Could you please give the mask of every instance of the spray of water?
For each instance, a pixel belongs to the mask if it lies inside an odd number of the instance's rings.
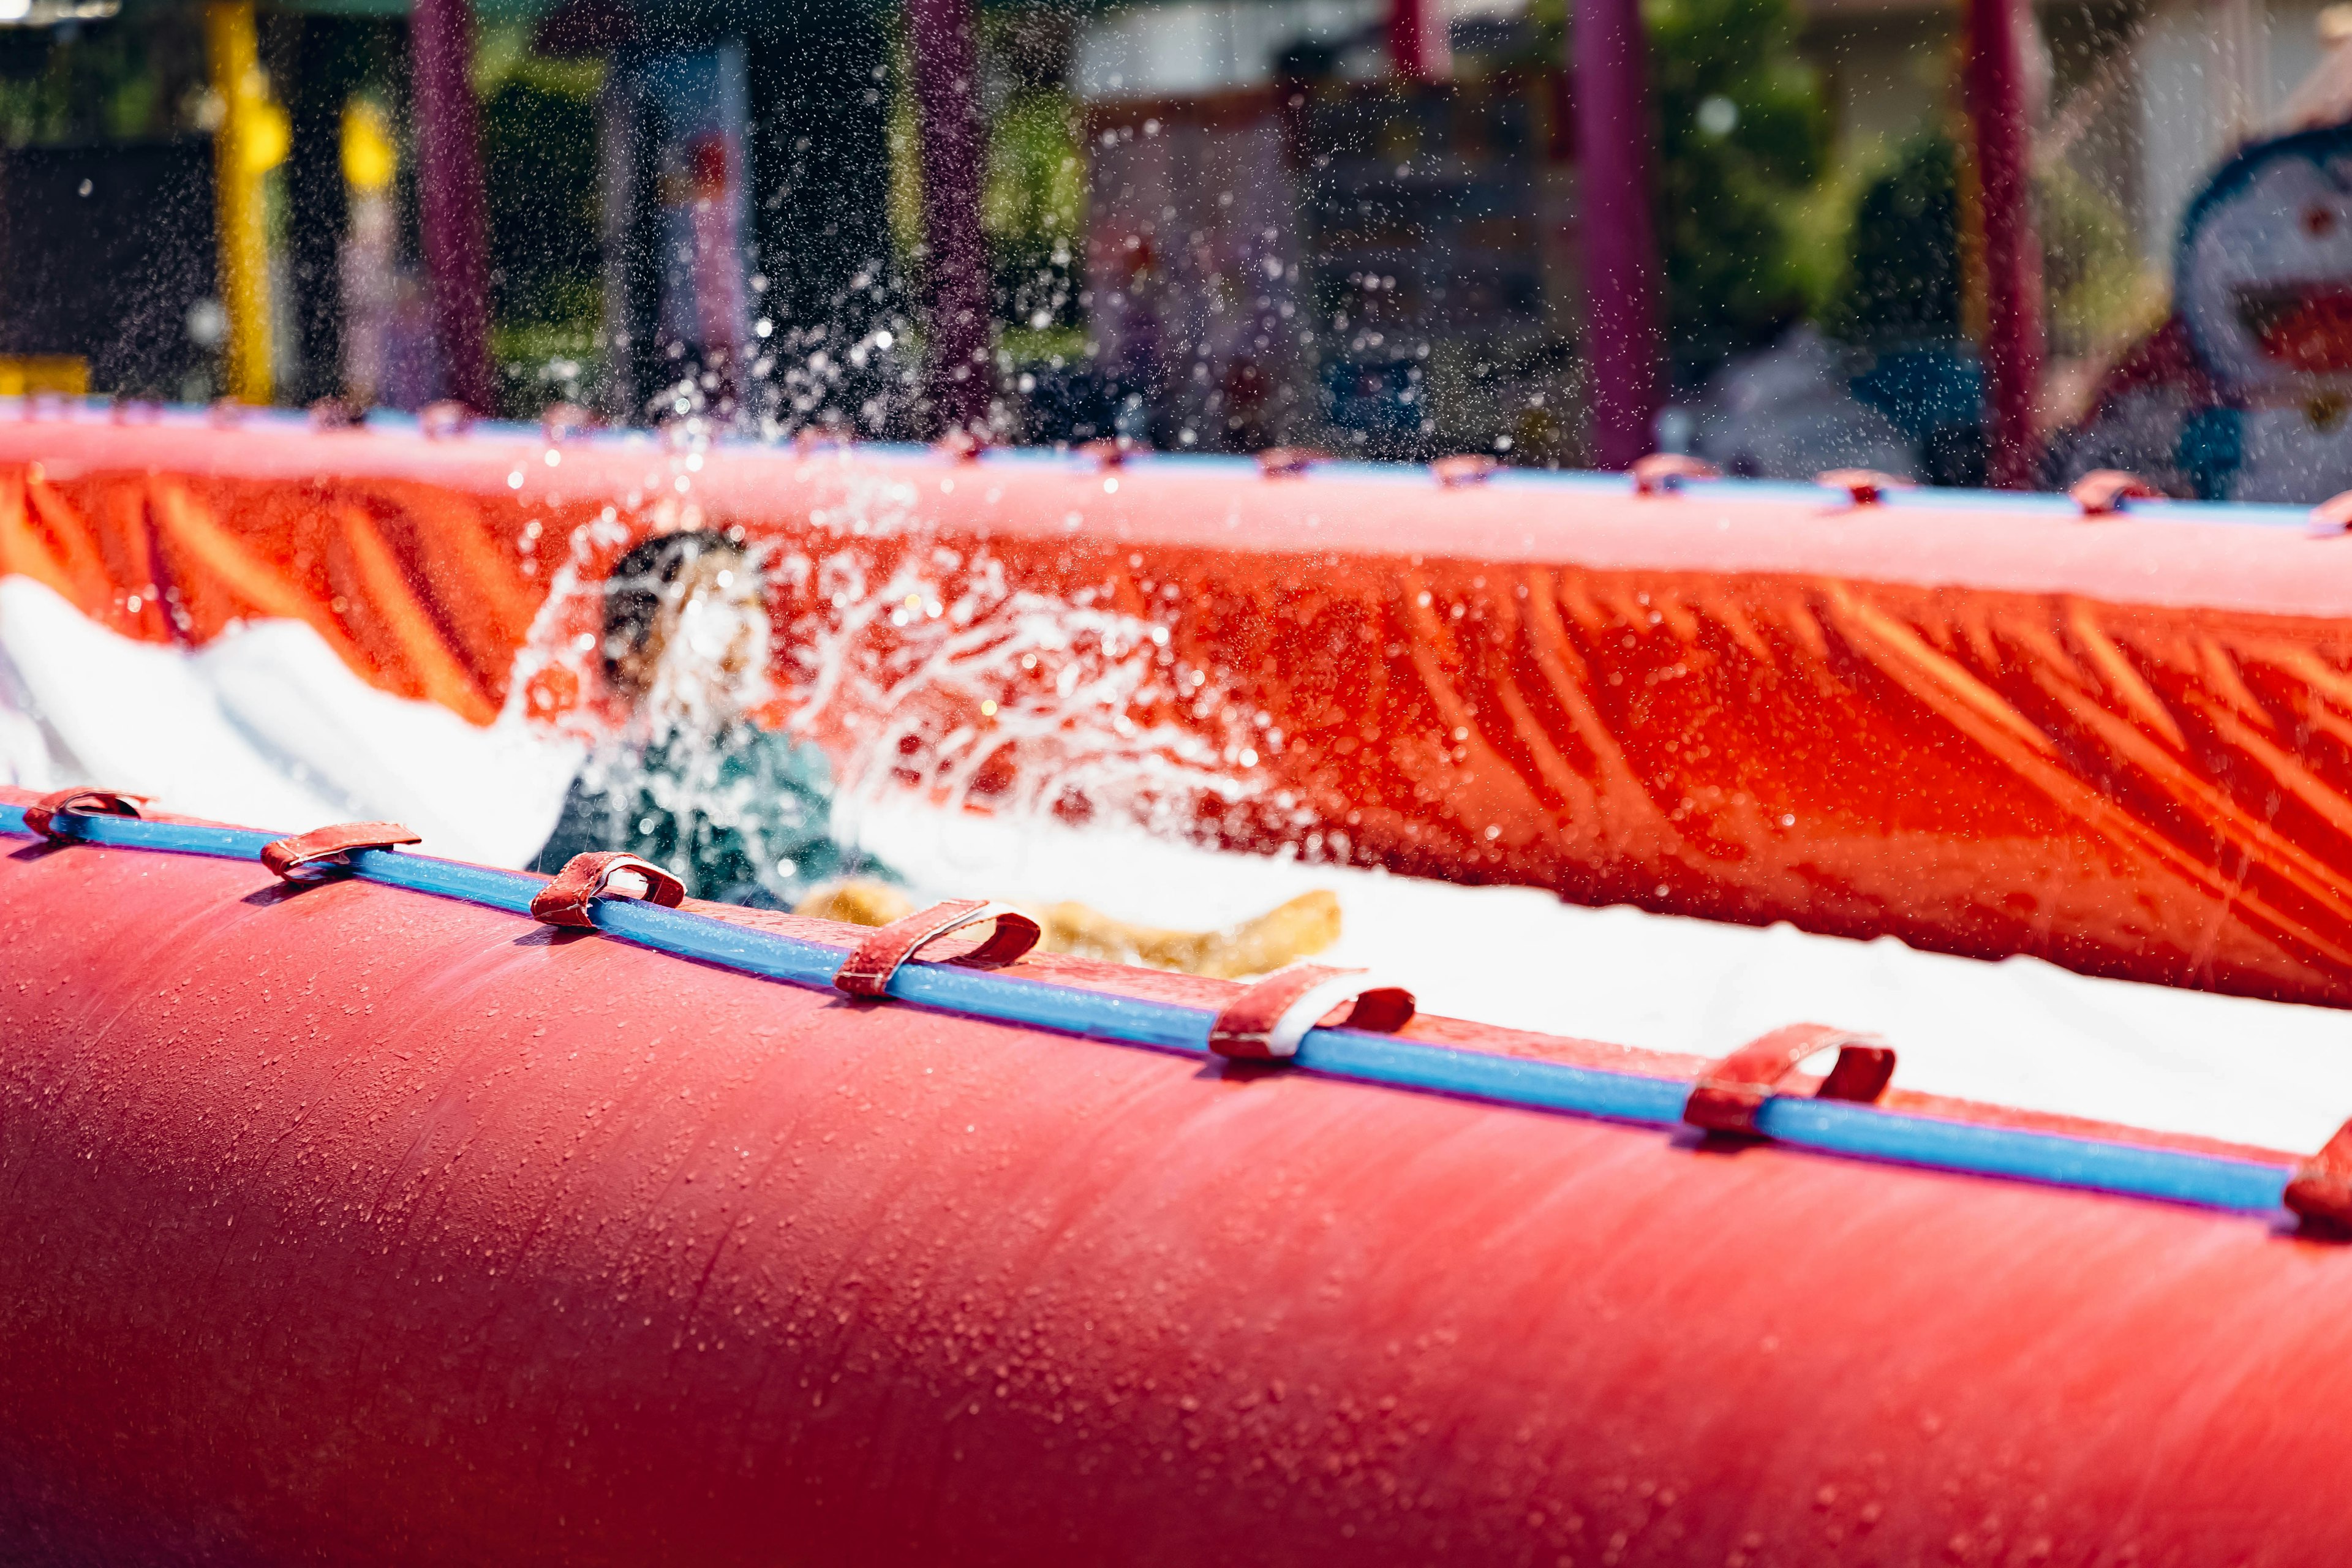
[[[987,548],[942,542],[916,514],[911,486],[856,476],[845,467],[847,489],[792,538],[742,541],[775,610],[772,698],[756,714],[761,722],[824,744],[838,779],[835,832],[852,836],[860,809],[906,791],[940,806],[1133,826],[1171,837],[1210,837],[1260,802],[1258,738],[1218,677],[1172,652],[1177,605],[1139,616],[1115,606],[1108,584],[1050,592],[1014,584]],[[610,508],[575,528],[516,668],[508,708],[516,718],[567,734],[608,759],[617,745],[686,742],[698,710],[690,700],[650,700],[633,716],[604,697],[600,652],[604,580],[614,558],[646,534],[711,524],[673,492],[629,515]],[[693,798],[704,769],[688,768],[661,785],[665,805],[741,819],[745,805],[710,779],[708,800]],[[672,679],[692,687],[693,647],[685,647]]]
[[[820,609],[798,619],[788,640],[795,729],[832,728],[854,739],[842,770],[847,789],[871,796],[892,787],[913,788],[943,804],[1007,812],[1124,820],[1161,832],[1183,832],[1255,793],[1239,724],[1230,737],[1209,737],[1172,721],[1177,704],[1199,700],[1210,678],[1171,655],[1169,627],[1102,606],[1098,591],[1081,589],[1066,600],[1008,585],[1001,563],[984,554],[966,561],[950,550],[902,558],[885,574],[846,550],[825,557],[787,556],[778,569],[811,574]]]

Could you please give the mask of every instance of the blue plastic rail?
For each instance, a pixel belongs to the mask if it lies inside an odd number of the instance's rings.
[[[1784,1096],[1767,1102],[1757,1124],[1773,1142],[1848,1157],[2250,1213],[2280,1212],[2290,1167],[2173,1149],[1931,1118],[1844,1102]],[[1692,1085],[1685,1080],[1477,1052],[1337,1026],[1310,1030],[1293,1058],[1292,1068],[1349,1080],[1646,1125],[1679,1126]],[[955,1014],[1114,1042],[1206,1056],[1213,1012],[948,964],[903,964],[887,987],[892,998]],[[625,898],[600,898],[590,908],[597,929],[640,946],[793,984],[828,989],[847,951]],[[352,870],[367,880],[528,915],[531,898],[545,883],[536,877],[391,850],[358,850]],[[278,834],[91,815],[58,818],[60,833],[92,844],[253,861]],[[0,805],[0,833],[29,837],[21,807]]]

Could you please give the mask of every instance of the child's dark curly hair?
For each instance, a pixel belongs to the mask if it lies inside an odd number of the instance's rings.
[[[605,582],[602,658],[605,678],[617,690],[631,690],[631,679],[624,665],[632,654],[643,654],[669,591],[688,567],[707,555],[722,553],[749,563],[739,530],[724,533],[705,530],[656,535],[642,542],[619,559]]]

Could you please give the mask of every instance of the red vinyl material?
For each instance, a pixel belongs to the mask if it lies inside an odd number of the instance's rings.
[[[2336,1237],[2352,1237],[2352,1121],[2346,1122],[2321,1149],[2304,1162],[2287,1184],[2284,1196],[2287,1207],[2306,1222]]]
[[[1035,947],[1043,932],[1034,919],[1009,907],[978,900],[949,900],[870,931],[859,940],[834,979],[836,988],[848,995],[866,999],[882,998],[899,966],[929,950],[931,962],[952,962],[991,969],[1012,963]]]
[[[1325,1022],[1373,1032],[1392,1033],[1412,1017],[1417,1005],[1411,991],[1378,981],[1368,973],[1298,963],[1256,981],[1221,1008],[1210,1030],[1209,1049],[1219,1055],[1243,1060],[1269,1060],[1294,1055],[1299,1038],[1310,1028]],[[1297,1016],[1307,1005],[1315,1006],[1314,1016]]]
[[[2126,504],[2132,500],[2162,500],[2163,492],[2137,475],[2116,469],[2096,469],[2084,475],[2070,487],[2067,493],[2086,518],[2106,518],[2123,515]]]
[[[1766,1102],[1807,1058],[1834,1047],[1838,1053],[1832,1070],[1813,1091],[1817,1098],[1863,1102],[1877,1101],[1886,1090],[1896,1067],[1896,1053],[1880,1038],[1818,1024],[1797,1024],[1769,1032],[1709,1067],[1701,1075],[1685,1108],[1685,1121],[1707,1131],[1741,1135],[1756,1133],[1756,1117]]]
[[[1465,880],[1537,884],[1570,899],[1905,942],[1976,957],[2031,953],[2089,973],[2352,1006],[2352,542],[2153,506],[2092,526],[2063,498],[2032,510],[1692,485],[1668,494],[1533,487],[1509,474],[1448,489],[1423,471],[1127,460],[1123,465],[854,449],[686,454],[654,445],[111,426],[0,419],[0,569],[37,577],[118,631],[201,643],[245,616],[297,616],[378,685],[486,720],[506,704],[547,717],[594,704],[595,579],[645,530],[737,526],[772,552],[777,584],[779,712],[826,743],[850,776],[1082,814],[1115,767],[1204,786],[1177,822],[1220,840]],[[987,661],[1050,605],[1096,655]],[[568,573],[586,590],[543,607],[547,583]]]
[[[1862,468],[1839,468],[1822,472],[1817,480],[1823,487],[1844,491],[1855,506],[1866,506],[1877,503],[1890,491],[1916,488],[1909,482],[1875,470]]]
[[[1653,496],[1673,492],[1687,480],[1717,479],[1722,477],[1719,468],[1700,459],[1683,454],[1652,453],[1636,460],[1627,472],[1637,495]]]
[[[423,842],[421,837],[401,824],[387,822],[359,822],[331,825],[276,840],[264,847],[260,862],[281,879],[302,879],[333,873],[337,868],[348,868],[351,851],[365,848],[387,848]]]
[[[83,787],[70,787],[46,794],[26,807],[26,824],[32,832],[48,837],[61,837],[55,826],[59,816],[88,815],[140,817],[148,798],[110,790]]]
[[[585,852],[571,858],[553,879],[531,900],[530,913],[535,920],[556,926],[593,929],[589,906],[593,900],[611,894],[610,882],[615,875],[624,873],[640,879],[645,891],[633,895],[667,907],[677,907],[686,897],[682,879],[662,867],[626,852]]]
[[[2338,1432],[2352,1397],[2352,1254],[2250,1219],[1754,1146],[1725,1150],[1634,1128],[1287,1074],[1222,1074],[1196,1058],[1086,1041],[769,983],[487,909],[350,879],[287,885],[253,863],[18,840],[0,872],[0,1559],[17,1564],[887,1564],[1238,1563],[2336,1563],[2347,1520]],[[1201,999],[1234,987],[1030,957],[1044,973]],[[1585,1060],[1610,1049],[1415,1019],[1408,1030]]]

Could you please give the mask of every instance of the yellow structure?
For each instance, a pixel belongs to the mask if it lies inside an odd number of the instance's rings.
[[[217,226],[221,290],[227,320],[226,395],[245,403],[268,404],[273,394],[265,176],[287,156],[291,129],[284,110],[271,101],[259,63],[253,0],[213,0],[205,11],[205,36],[213,96],[220,118],[215,132]]]
[[[72,397],[86,396],[89,388],[88,362],[79,357],[64,355],[34,355],[30,356],[0,356],[0,397],[18,397],[37,394],[51,394]]]
[[[342,120],[341,142],[341,162],[346,183],[353,192],[362,195],[376,195],[389,188],[398,170],[398,155],[382,109],[368,99],[355,98],[347,104]]]

